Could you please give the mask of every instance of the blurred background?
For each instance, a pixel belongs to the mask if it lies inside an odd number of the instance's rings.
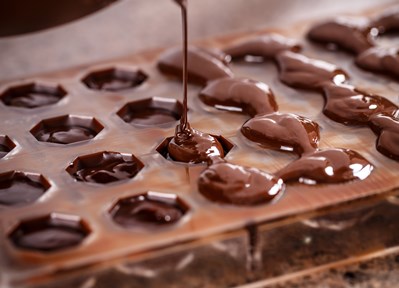
[[[24,77],[37,73],[52,71],[83,64],[87,64],[126,55],[145,49],[173,45],[180,42],[180,12],[172,0],[121,0],[107,8],[69,24],[46,30],[25,35],[0,38],[0,81]],[[375,5],[399,2],[391,0],[272,0],[189,0],[189,35],[192,40],[239,31],[245,31],[268,27],[281,27],[288,26],[293,22],[311,18],[321,18],[343,13],[356,14]],[[3,13],[16,13],[3,10]]]

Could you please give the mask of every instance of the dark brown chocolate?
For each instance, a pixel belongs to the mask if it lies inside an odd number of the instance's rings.
[[[12,242],[19,248],[44,252],[54,252],[75,246],[81,243],[90,232],[89,230],[79,217],[67,215],[53,214],[47,216],[25,221],[22,222],[10,235]]]
[[[251,116],[254,116],[258,114],[269,113],[277,111],[278,107],[274,97],[274,95],[269,86],[261,82],[244,78],[223,78],[209,82],[207,86],[200,92],[199,97],[203,103],[221,110],[237,112],[242,112]]]
[[[277,62],[280,70],[279,77],[282,82],[292,87],[313,90],[321,90],[326,83],[332,83],[339,84],[344,83],[348,78],[347,74],[336,66],[332,64],[319,60],[311,59],[303,55],[291,52],[282,52],[277,55]]]
[[[285,37],[278,34],[270,33],[251,38],[240,42],[229,47],[224,50],[226,54],[230,55],[233,59],[244,58],[248,56],[257,57],[261,57],[264,59],[272,59],[279,53],[287,50],[295,52],[299,52],[301,49],[300,45],[294,40]]]
[[[369,176],[373,168],[373,167],[366,159],[356,152],[348,149],[327,149],[308,154],[291,163],[276,173],[277,176],[284,180],[284,182],[298,182],[306,184],[339,183],[354,180],[363,180]]]
[[[361,91],[350,85],[343,85],[339,86],[332,84],[324,86],[324,94],[327,100],[323,110],[324,114],[334,121],[349,125],[366,125],[371,117],[382,113],[389,115],[394,115],[398,112],[398,107],[387,99],[380,96],[369,94]]]
[[[0,135],[0,159],[2,159],[4,157],[12,150],[16,147],[16,145],[8,136],[4,135]]]
[[[3,92],[0,96],[1,101],[6,105],[9,106],[25,108],[36,108],[49,105],[54,104],[61,100],[67,93],[61,86],[50,86],[34,83],[8,88],[4,93]]]
[[[388,48],[382,47],[376,47],[367,50],[360,54],[356,59],[356,64],[362,69],[374,72],[381,73],[385,74],[393,78],[399,79],[399,48],[397,47]]]
[[[358,54],[374,46],[370,32],[371,28],[369,20],[365,18],[356,18],[338,17],[336,19],[319,24],[311,28],[307,35],[308,38],[313,41],[331,46],[340,48],[355,54]]]
[[[88,88],[97,90],[116,91],[132,88],[139,86],[147,80],[148,76],[142,71],[138,69],[136,70],[126,70],[118,68],[109,69],[93,72],[86,76],[82,81]]]
[[[0,159],[7,155],[10,150],[9,149],[9,148],[4,145],[0,144]]]
[[[269,203],[283,192],[285,188],[283,181],[277,177],[254,168],[245,167],[225,162],[221,158],[218,159],[200,174],[198,181],[198,188],[200,193],[205,197],[211,201],[219,203],[243,206],[248,206]]]
[[[188,208],[175,195],[171,195],[154,192],[149,192],[145,194],[126,198],[119,200],[115,206],[110,211],[113,220],[119,225],[125,228],[147,227],[169,225],[178,222],[185,214]]]
[[[188,49],[188,80],[190,83],[204,86],[208,81],[226,77],[233,77],[233,74],[231,70],[226,64],[226,56],[220,52],[217,54],[212,50],[190,46]],[[181,48],[176,48],[169,50],[162,54],[158,62],[158,67],[160,71],[166,75],[172,76],[175,78],[182,79],[183,71],[182,61],[184,53]]]
[[[115,152],[108,152],[106,151],[79,157],[68,166],[67,170],[75,179],[79,181],[103,184],[129,179],[134,177],[145,166],[137,158],[130,154],[123,154]]]
[[[273,114],[268,114],[258,115],[244,123],[241,129],[242,134],[247,138],[263,147],[283,151],[293,152],[299,155],[313,152],[317,149],[320,138],[319,131],[319,125],[307,118],[293,114],[271,113]]]
[[[374,19],[371,24],[371,26],[376,28],[378,29],[378,33],[381,34],[392,32],[398,32],[399,30],[399,6],[396,7],[392,8],[391,8],[380,15],[374,18]]]
[[[41,175],[21,172],[19,171],[11,171],[1,174],[0,175],[0,205],[9,206],[13,206],[24,205],[32,203],[42,196],[46,192],[50,185]]]
[[[387,115],[380,115],[382,114],[371,117],[369,124],[372,129],[378,136],[376,147],[379,152],[386,156],[395,160],[399,161],[399,122],[398,118]]]

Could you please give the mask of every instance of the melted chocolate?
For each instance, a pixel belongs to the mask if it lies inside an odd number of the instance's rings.
[[[10,150],[7,146],[0,144],[0,159],[7,155]]]
[[[35,136],[39,141],[46,142],[62,144],[68,144],[88,140],[94,138],[97,133],[91,129],[86,127],[76,126],[62,126],[58,127],[54,127],[42,130]]]
[[[133,178],[143,167],[142,163],[132,155],[125,155],[114,152],[103,152],[80,157],[69,166],[67,170],[73,177],[79,181],[104,184]]]
[[[298,88],[314,90],[321,90],[326,83],[334,82],[336,84],[340,84],[346,81],[348,77],[345,72],[334,65],[323,61],[311,59],[303,55],[291,52],[283,52],[278,54],[276,59],[280,70],[279,76],[281,81],[286,84],[293,87]]]
[[[323,111],[326,116],[335,121],[348,125],[363,125],[367,124],[371,116],[383,113],[390,115],[395,115],[398,110],[398,107],[387,99],[380,96],[367,94],[350,85],[338,86],[332,84],[324,86],[324,93],[327,99],[326,104]]]
[[[22,86],[14,87],[7,90],[1,97],[2,102],[6,105],[10,106],[26,108],[36,108],[53,104],[57,103],[61,99],[67,94],[60,86],[54,87],[46,86],[35,84],[28,84]]]
[[[223,78],[209,82],[207,86],[201,91],[199,96],[202,101],[206,104],[221,110],[242,112],[252,116],[259,114],[277,111],[277,104],[275,100],[274,95],[269,86],[261,82],[248,79],[243,79]]]
[[[377,28],[380,35],[381,34],[392,32],[398,32],[399,30],[399,7],[397,7],[388,10],[381,15],[375,18],[371,25]]]
[[[356,64],[361,68],[366,70],[385,74],[394,78],[399,79],[399,48],[395,47],[389,48],[376,47],[367,50],[360,54],[356,59]]]
[[[60,216],[57,216],[53,215],[24,222],[18,226],[16,230],[11,233],[10,237],[15,245],[21,248],[46,252],[51,252],[68,248],[75,246],[81,243],[83,240],[89,233],[86,227],[84,227],[79,218],[75,217],[77,219],[71,219],[71,217],[64,218]]]
[[[247,56],[261,57],[265,59],[272,59],[279,53],[283,51],[288,50],[295,52],[299,52],[301,49],[300,45],[294,40],[285,37],[278,34],[271,33],[255,37],[238,43],[224,50],[224,51],[234,59],[239,58],[243,58]]]
[[[327,150],[317,151],[316,152],[305,155],[299,159],[289,164],[284,168],[277,172],[277,176],[281,178],[286,182],[298,182],[308,184],[337,183],[360,179],[362,180],[368,177],[372,171],[373,167],[368,161],[355,151],[344,149],[331,149]]]
[[[123,199],[118,201],[117,205],[111,210],[111,214],[114,221],[125,228],[132,228],[151,225],[157,225],[155,226],[172,224],[178,222],[184,215],[186,211],[186,208],[182,206],[177,202],[175,203],[171,203],[157,199],[153,199],[147,194]]]
[[[188,80],[190,83],[197,84],[204,86],[208,81],[226,77],[233,77],[233,74],[231,70],[226,64],[226,55],[212,50],[190,46],[188,49]],[[160,58],[158,64],[159,70],[166,75],[169,75],[181,79],[183,72],[182,60],[184,53],[181,48],[175,48],[165,52]]]
[[[399,120],[391,116],[385,115],[376,115],[370,119],[370,123],[369,124],[374,132],[378,135],[376,146],[377,150],[384,155],[395,160],[399,161]]]
[[[282,180],[277,177],[266,173],[254,168],[245,167],[225,162],[219,158],[206,169],[201,174],[198,180],[198,189],[201,194],[208,199],[214,202],[244,206],[264,204],[270,202],[283,192],[285,187]]]
[[[314,26],[308,33],[308,38],[313,41],[329,45],[330,47],[333,45],[353,53],[358,54],[374,46],[370,32],[371,28],[368,19],[362,18],[349,18],[339,17],[339,18]]]
[[[82,80],[86,85],[88,87],[92,89],[100,90],[113,91],[117,91],[131,88],[136,87],[140,85],[146,81],[148,77],[145,73],[140,70],[135,71],[131,71],[116,69],[109,69],[104,71],[92,72],[86,77]]]
[[[269,114],[259,115],[249,120],[242,126],[241,131],[244,136],[250,140],[264,147],[282,151],[291,151],[299,155],[306,153],[311,153],[317,149],[320,137],[318,124],[304,117],[293,114],[272,113],[274,114]]]
[[[0,175],[0,205],[11,206],[24,205],[32,203],[42,196],[49,187],[44,185],[41,181],[39,175],[29,175],[22,172],[17,172],[13,171]]]

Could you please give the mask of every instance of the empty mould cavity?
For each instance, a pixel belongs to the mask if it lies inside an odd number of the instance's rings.
[[[109,212],[114,222],[125,228],[157,227],[158,226],[169,225],[177,222],[186,214],[189,209],[188,205],[177,196],[175,194],[171,194],[155,192],[147,192],[142,194],[125,198],[119,199]]]
[[[50,184],[43,176],[39,174],[29,173],[17,171],[11,171],[4,173],[0,174],[0,205],[7,206],[16,206],[29,204],[34,202],[46,192],[50,188]]]
[[[144,167],[144,164],[132,154],[126,154],[104,151],[88,155],[78,157],[67,167],[66,171],[74,178],[78,181],[103,184],[130,179],[136,176],[139,171]]]
[[[94,118],[90,117],[67,115],[57,117],[43,120],[30,130],[31,133],[38,141],[61,144],[69,144],[92,139],[104,128],[102,124]]]
[[[16,147],[16,145],[9,137],[4,135],[0,135],[0,159],[4,157],[12,150]]]
[[[10,106],[26,108],[36,108],[48,105],[54,104],[61,100],[67,93],[61,86],[51,86],[42,84],[34,83],[30,83],[24,85],[16,86],[8,88],[5,92],[0,95],[0,99],[5,105]]]
[[[10,239],[16,247],[31,250],[45,252],[53,252],[79,245],[91,232],[88,226],[81,218],[77,216],[53,213],[45,216],[23,221],[8,235]]]
[[[201,163],[206,161],[198,162],[184,162],[176,160],[175,160],[170,156],[169,151],[169,144],[172,140],[175,137],[169,137],[165,139],[157,146],[156,151],[160,154],[166,159],[172,161],[174,161],[180,163],[185,163],[196,164]],[[234,146],[234,144],[227,139],[222,136],[215,135],[209,134],[211,136],[216,139],[223,149],[223,157],[225,157]],[[192,148],[195,149],[195,147]]]
[[[117,91],[136,87],[140,85],[146,81],[148,77],[146,73],[145,73],[139,69],[131,69],[110,68],[108,69],[91,72],[81,80],[88,88],[96,90]]]
[[[183,111],[183,105],[178,101],[174,99],[156,97],[130,102],[123,106],[116,114],[126,122],[136,126],[152,126],[167,125],[173,123],[180,119]]]

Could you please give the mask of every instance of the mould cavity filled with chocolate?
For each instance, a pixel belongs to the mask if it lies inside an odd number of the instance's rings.
[[[103,125],[94,118],[88,117],[69,115],[65,115],[57,117],[43,120],[30,130],[31,133],[38,141],[61,144],[69,144],[92,139],[104,128]]]
[[[138,69],[131,69],[131,70],[119,68],[112,68],[108,69],[92,72],[82,79],[82,81],[88,88],[97,90],[116,91],[132,88],[139,86],[146,81],[148,77],[146,73]]]
[[[0,159],[2,159],[4,157],[12,150],[16,147],[16,145],[8,136],[4,135],[0,135]]]
[[[18,107],[25,108],[36,108],[49,105],[54,104],[61,100],[67,93],[61,86],[52,86],[36,83],[30,83],[28,84],[11,87],[1,94],[0,98],[3,103],[8,106]]]
[[[81,218],[77,216],[54,213],[38,218],[23,221],[10,233],[9,237],[10,239],[16,247],[29,250],[44,252],[53,252],[62,250],[73,247],[78,245],[90,234],[90,230],[88,226]]]
[[[18,171],[11,171],[4,173],[0,174],[0,205],[7,206],[15,206],[26,205],[35,202],[39,198],[50,188],[50,184],[43,176],[39,174],[29,173]]]
[[[133,228],[150,227],[168,225],[178,222],[188,211],[189,209],[188,205],[177,196],[173,194],[154,192],[147,192],[140,195],[119,199],[109,212],[114,222],[125,228]]]
[[[125,154],[114,152],[109,152],[105,151],[79,157],[70,164],[66,170],[74,178],[79,181],[103,184],[125,180],[135,177],[140,170],[144,167],[144,164],[133,155],[131,154]]]
[[[180,119],[183,112],[183,105],[178,101],[174,99],[163,98],[159,97],[154,97],[146,99],[130,102],[123,106],[116,114],[123,119],[127,123],[129,123],[135,126],[142,126],[147,127],[152,126],[169,125],[172,123],[174,123]]]

